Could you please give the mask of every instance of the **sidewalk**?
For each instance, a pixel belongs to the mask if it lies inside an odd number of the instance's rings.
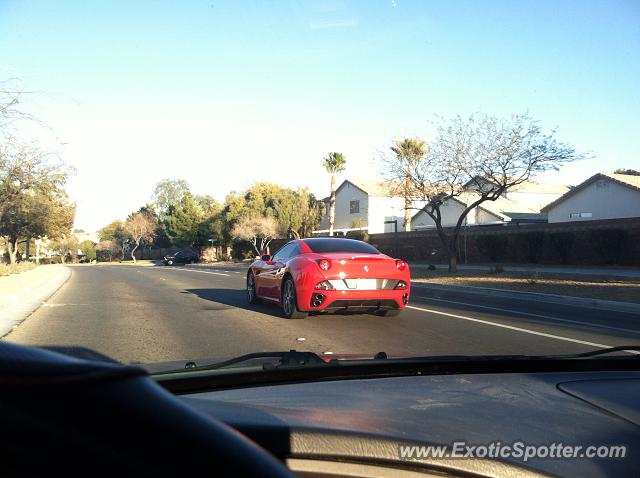
[[[558,266],[536,265],[503,265],[504,272],[535,272],[574,275],[586,275],[619,277],[632,278],[640,278],[640,269],[635,268],[604,266],[600,267],[596,266]],[[488,271],[490,267],[494,267],[496,264],[458,264],[458,270],[477,270]],[[428,269],[429,264],[413,263],[409,262],[411,269]],[[436,269],[441,270],[449,269],[447,264],[435,264]]]
[[[22,273],[0,277],[0,337],[5,335],[26,318],[66,282],[71,274],[70,268],[60,265],[43,265]]]

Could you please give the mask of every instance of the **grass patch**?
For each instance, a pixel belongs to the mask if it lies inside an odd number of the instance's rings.
[[[30,270],[35,268],[36,264],[32,262],[21,262],[14,264],[0,264],[0,276],[5,276],[22,272]]]

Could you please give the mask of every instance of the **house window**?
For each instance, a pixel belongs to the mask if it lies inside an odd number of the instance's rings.
[[[359,204],[359,200],[353,200],[351,201],[350,202],[350,214],[355,214],[360,212]]]
[[[579,212],[575,213],[570,213],[570,218],[592,218],[593,214],[590,212]]]

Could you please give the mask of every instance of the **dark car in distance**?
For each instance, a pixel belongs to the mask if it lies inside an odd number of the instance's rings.
[[[168,266],[178,264],[188,264],[196,262],[199,260],[199,255],[197,252],[190,250],[181,250],[171,255],[164,256],[163,261],[164,265]]]

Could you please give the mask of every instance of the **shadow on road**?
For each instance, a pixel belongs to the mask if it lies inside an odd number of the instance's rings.
[[[206,289],[186,289],[187,293],[193,294],[203,299],[211,301],[216,303],[261,313],[288,320],[282,314],[277,304],[262,303],[253,305],[247,303],[246,294],[245,289],[204,288]]]
[[[253,305],[247,303],[245,289],[207,288],[205,289],[185,289],[185,293],[193,294],[203,299],[225,306],[224,308],[231,307],[248,310],[279,318],[285,320],[289,320],[284,317],[278,304],[270,303],[267,301]],[[339,312],[326,313],[312,312],[308,316],[313,317],[341,316],[360,317],[371,319],[375,315],[354,311],[343,311]],[[220,309],[216,307],[215,310]]]

